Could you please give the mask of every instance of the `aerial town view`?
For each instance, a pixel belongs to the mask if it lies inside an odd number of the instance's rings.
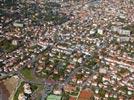
[[[134,0],[0,0],[0,100],[134,100]]]

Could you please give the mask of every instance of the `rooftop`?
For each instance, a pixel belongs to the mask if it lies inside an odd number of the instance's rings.
[[[78,96],[78,100],[89,100],[93,95],[93,93],[89,90],[82,90],[80,93],[79,98]]]

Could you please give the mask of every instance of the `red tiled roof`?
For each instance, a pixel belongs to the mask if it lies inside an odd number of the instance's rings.
[[[129,100],[134,100],[134,96],[131,96],[133,97]]]
[[[76,88],[75,86],[70,85],[66,85],[65,87],[64,85],[64,90],[68,92],[74,91]]]
[[[82,90],[80,93],[79,98],[78,96],[78,100],[89,100],[93,95],[91,91],[89,90]]]
[[[76,100],[76,98],[71,96],[69,99],[70,100]]]

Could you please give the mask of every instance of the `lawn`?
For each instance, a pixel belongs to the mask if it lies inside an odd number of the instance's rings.
[[[26,79],[33,80],[34,78],[32,74],[32,69],[26,68],[25,67],[22,71],[21,69],[21,73]]]
[[[61,100],[61,96],[54,95],[50,94],[47,98],[47,100]]]

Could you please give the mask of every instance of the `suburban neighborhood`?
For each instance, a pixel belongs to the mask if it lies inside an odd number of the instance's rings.
[[[0,28],[0,100],[134,100],[134,0],[0,0],[1,13],[0,16],[1,17]]]

